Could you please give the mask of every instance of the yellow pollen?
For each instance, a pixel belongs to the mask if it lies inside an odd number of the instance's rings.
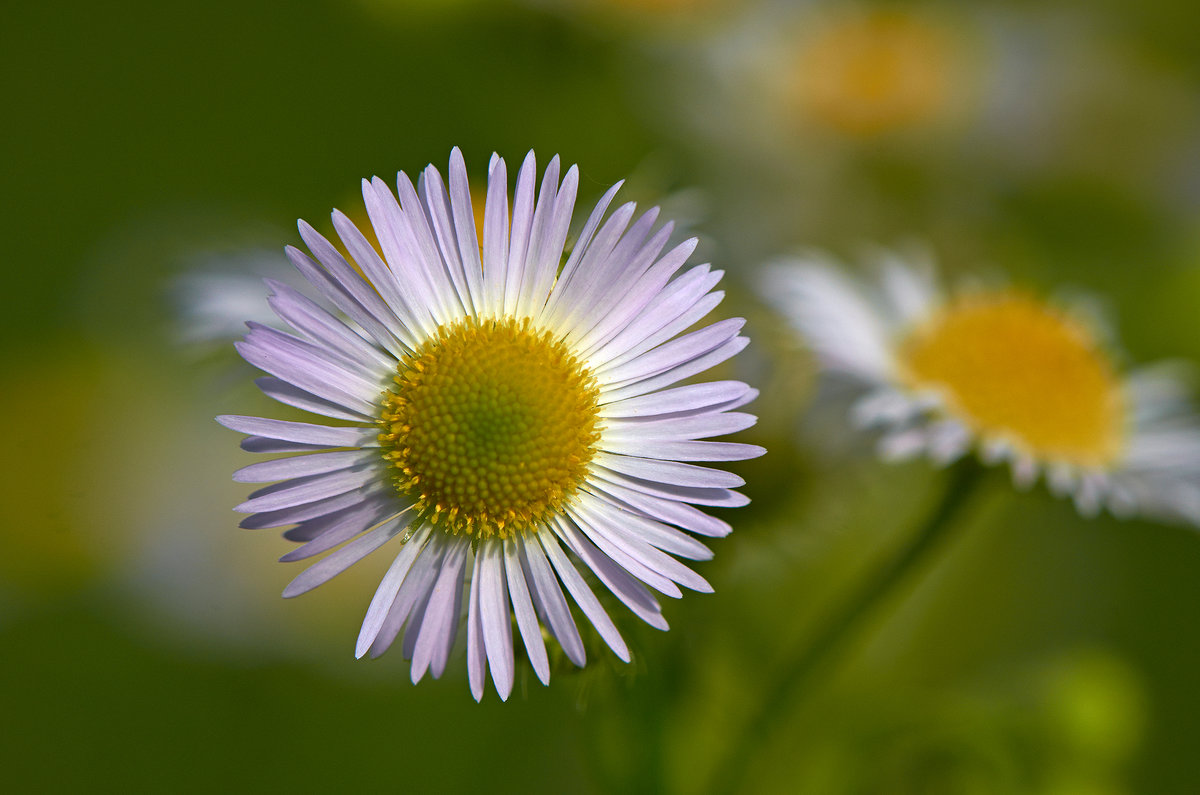
[[[583,482],[599,436],[598,389],[592,375],[551,332],[531,329],[528,320],[462,320],[446,325],[399,364],[394,386],[384,396],[379,438],[398,490],[415,501],[419,516],[450,533],[505,538],[523,532],[558,512]]]
[[[951,411],[984,438],[997,437],[1008,439],[1042,460],[1059,460],[1083,466],[1104,466],[1118,457],[1124,440],[1124,406],[1119,383],[1111,363],[1087,328],[1042,302],[1017,293],[1001,292],[960,297],[913,331],[898,349],[903,377],[915,388],[940,391]]]

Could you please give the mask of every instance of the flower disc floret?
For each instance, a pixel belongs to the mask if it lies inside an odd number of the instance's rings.
[[[533,329],[528,320],[507,318],[496,320],[464,319],[441,327],[438,332],[398,365],[393,388],[384,396],[380,441],[398,491],[415,500],[415,509],[427,520],[451,534],[506,538],[525,531],[557,513],[583,482],[600,436],[598,414],[599,391],[592,375],[551,332]]]
[[[985,435],[1005,437],[1043,458],[1063,460],[1082,466],[1106,465],[1117,458],[1122,448],[1125,410],[1118,378],[1109,359],[1085,326],[1041,301],[1017,293],[999,292],[963,296],[941,308],[912,332],[899,348],[899,364],[913,387],[938,390],[955,413]]]

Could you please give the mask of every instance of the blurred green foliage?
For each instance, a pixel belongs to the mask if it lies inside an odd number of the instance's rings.
[[[961,34],[964,104],[938,123],[853,138],[759,100],[789,61],[765,59],[764,28],[789,52],[861,4],[758,2],[427,2],[90,3],[53,1],[10,5],[0,30],[5,258],[0,377],[6,444],[0,595],[0,710],[8,728],[0,745],[0,785],[7,791],[210,791],[378,788],[417,791],[700,791],[785,652],[917,523],[938,491],[940,474],[923,464],[892,468],[871,460],[869,442],[837,429],[842,416],[809,406],[816,393],[811,362],[752,294],[760,261],[808,245],[849,255],[865,244],[923,243],[955,274],[1004,272],[1047,292],[1085,287],[1099,295],[1132,358],[1200,356],[1200,5],[1186,2],[885,3]],[[584,198],[627,175],[635,198],[670,203],[695,188],[703,254],[728,271],[725,313],[747,315],[754,346],[729,374],[762,386],[759,426],[744,436],[771,453],[739,467],[753,505],[728,515],[736,530],[700,568],[718,592],[665,605],[669,634],[624,622],[636,660],[624,667],[598,646],[586,671],[557,670],[549,689],[527,675],[508,704],[471,702],[459,658],[443,681],[411,686],[397,651],[372,664],[352,660],[352,641],[383,561],[372,561],[296,603],[276,598],[292,570],[272,562],[287,546],[272,534],[238,530],[229,508],[242,497],[228,473],[246,461],[211,416],[263,406],[231,355],[180,348],[169,296],[179,274],[252,248],[274,252],[295,239],[294,218],[320,223],[332,205],[354,210],[359,177],[444,163],[454,144],[481,175],[493,150],[514,159],[530,148],[580,164]],[[1200,633],[1200,541],[1190,529],[1078,517],[1068,504],[996,486],[928,569],[877,614],[819,691],[792,705],[787,725],[756,753],[747,791],[837,793],[1190,793],[1200,791]]]

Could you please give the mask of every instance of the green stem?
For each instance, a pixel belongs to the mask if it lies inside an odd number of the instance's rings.
[[[760,709],[749,725],[734,740],[729,754],[718,768],[711,791],[722,795],[735,792],[742,783],[755,750],[761,747],[766,736],[786,713],[795,696],[832,658],[860,626],[862,622],[929,554],[943,537],[981,479],[982,467],[972,459],[965,459],[953,467],[942,499],[923,525],[894,557],[884,563],[855,595],[821,624],[808,643],[801,647],[796,655],[788,655],[794,661],[779,673],[773,685],[766,690]]]

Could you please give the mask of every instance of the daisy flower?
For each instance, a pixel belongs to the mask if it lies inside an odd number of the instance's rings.
[[[1119,517],[1135,514],[1200,525],[1200,426],[1176,374],[1163,365],[1123,372],[1093,322],[1031,293],[1004,286],[947,291],[939,287],[929,266],[917,267],[888,256],[874,281],[856,280],[820,259],[777,264],[764,275],[764,293],[785,316],[829,370],[849,377],[864,388],[851,413],[859,425],[881,429],[880,451],[889,460],[925,455],[944,465],[975,451],[985,463],[1009,462],[1016,486],[1028,487],[1042,474],[1054,495],[1072,497],[1079,511],[1088,517],[1106,508]]]
[[[620,182],[602,196],[567,253],[579,175],[574,165],[561,176],[558,158],[551,159],[538,188],[532,151],[519,170],[510,207],[505,161],[493,155],[479,235],[463,158],[456,148],[451,155],[448,184],[432,165],[414,182],[400,172],[395,195],[382,179],[363,180],[363,198],[378,250],[342,212],[333,211],[333,227],[349,258],[302,220],[299,233],[313,256],[288,246],[286,255],[328,305],[273,280],[271,305],[293,334],[254,323],[237,349],[247,361],[269,374],[256,382],[270,398],[338,422],[308,423],[222,415],[221,424],[249,435],[241,446],[255,452],[290,454],[236,471],[237,482],[270,482],[237,507],[250,529],[293,525],[284,536],[303,545],[283,557],[288,562],[330,552],[288,584],[285,598],[311,590],[390,541],[398,551],[366,611],[355,654],[378,656],[400,637],[413,682],[442,675],[465,613],[468,680],[475,699],[482,698],[487,670],[504,700],[514,684],[513,618],[532,668],[544,684],[550,678],[545,631],[579,667],[585,664],[584,646],[568,596],[617,656],[628,662],[629,650],[593,589],[600,584],[650,626],[668,629],[653,591],[679,598],[680,586],[709,593],[709,583],[677,559],[707,560],[712,552],[693,536],[724,537],[731,527],[694,506],[743,506],[740,476],[689,462],[739,460],[761,455],[762,447],[706,439],[748,428],[756,418],[736,410],[758,394],[744,383],[729,380],[678,385],[743,350],[742,319],[727,319],[689,331],[723,299],[713,289],[723,274],[704,264],[679,273],[696,244],[694,238],[665,251],[672,224],[656,228],[657,208],[636,216],[632,202],[606,214]]]

